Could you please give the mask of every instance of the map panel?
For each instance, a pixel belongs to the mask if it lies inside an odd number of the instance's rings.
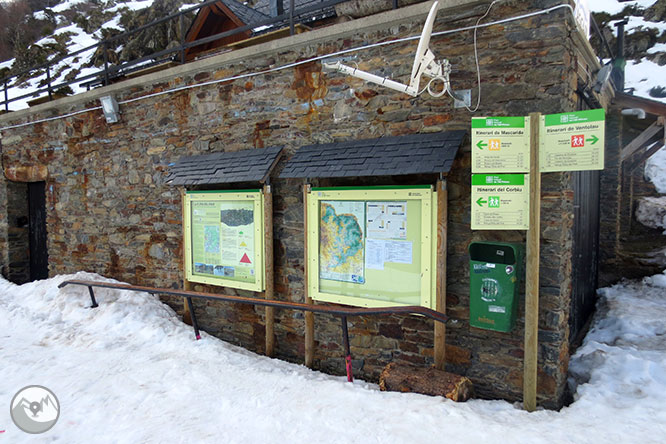
[[[219,276],[229,279],[246,282],[255,282],[254,208],[252,201],[233,201],[192,201],[192,260],[194,273],[201,275]]]
[[[365,282],[364,271],[364,238],[365,202],[359,201],[320,201],[320,255],[319,260],[320,268],[319,273],[320,279],[325,279],[362,284]]]

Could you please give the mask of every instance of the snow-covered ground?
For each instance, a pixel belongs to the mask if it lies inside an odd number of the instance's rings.
[[[527,414],[520,406],[501,401],[474,400],[458,404],[443,398],[378,391],[377,385],[322,374],[297,365],[256,355],[205,334],[196,342],[191,328],[180,322],[172,310],[150,295],[108,290],[96,290],[100,308],[90,310],[86,287],[56,288],[65,278],[103,279],[93,274],[80,273],[17,286],[0,279],[0,405],[8,406],[14,394],[25,385],[42,384],[55,392],[61,404],[59,422],[44,435],[27,436],[13,425],[7,408],[0,408],[0,443],[143,443],[147,442],[246,443],[440,443],[445,442],[468,443],[663,443],[666,432],[666,275],[659,275],[636,282],[626,282],[601,291],[602,307],[586,340],[571,361],[572,383],[576,387],[575,402],[559,412],[542,410]]]

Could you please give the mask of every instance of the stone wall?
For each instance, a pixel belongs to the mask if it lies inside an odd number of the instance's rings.
[[[181,190],[163,184],[167,170],[180,156],[285,145],[288,158],[298,147],[307,144],[470,128],[470,112],[453,108],[451,99],[425,96],[414,98],[335,73],[323,72],[318,62],[259,76],[179,91],[121,105],[121,122],[108,126],[100,110],[90,111],[71,117],[3,132],[4,165],[48,166],[47,188],[48,240],[51,275],[87,270],[134,284],[171,287],[182,287]],[[531,112],[552,113],[575,110],[576,71],[582,63],[568,11],[562,11],[479,30],[478,44],[483,86],[481,105],[476,115],[526,115]],[[519,400],[522,392],[523,323],[524,301],[521,295],[517,326],[508,335],[469,328],[469,280],[467,246],[471,240],[524,241],[524,231],[470,231],[470,147],[466,144],[461,151],[449,176],[447,311],[452,320],[447,329],[447,369],[473,378],[478,396]],[[44,106],[28,113],[0,117],[0,127],[10,122],[33,120],[98,105],[97,97],[112,90],[121,101],[178,87],[256,71],[339,50],[420,33],[427,5],[417,5],[204,60],[159,74],[162,80],[114,85],[64,102],[57,110]],[[539,403],[552,408],[563,404],[568,358],[567,322],[571,289],[571,228],[573,213],[572,179],[569,173],[543,174],[539,379]],[[410,316],[349,319],[356,376],[375,381],[383,366],[392,361],[423,366],[433,362],[433,322]],[[302,180],[274,180],[275,287],[278,300],[303,301],[303,213]],[[230,342],[261,353],[264,346],[263,309],[195,300],[195,309],[204,330]],[[477,88],[471,31],[433,38],[431,46],[436,55],[451,60],[453,89]],[[415,43],[407,42],[351,54],[360,68],[401,80],[409,76]],[[339,321],[323,316],[315,317],[315,368],[341,375],[344,371]],[[277,357],[301,363],[304,353],[304,320],[301,312],[278,309],[276,316]],[[488,6],[472,3],[463,8],[440,11],[435,30],[472,25]],[[407,177],[371,180],[321,181],[313,185],[434,184],[436,176]],[[495,5],[492,17],[503,18],[557,3],[538,1]],[[247,293],[196,285],[195,289],[243,294]],[[165,300],[179,310],[180,300]]]

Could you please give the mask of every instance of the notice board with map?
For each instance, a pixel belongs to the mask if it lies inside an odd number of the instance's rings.
[[[312,188],[307,200],[308,252],[308,285],[311,299],[356,306],[373,307],[404,305],[418,305],[433,308],[434,304],[436,233],[436,200],[431,185],[417,187]]]
[[[257,291],[263,291],[264,287],[263,194],[258,190],[250,190],[242,191],[188,191],[185,196],[185,234],[186,276],[189,281],[221,286]]]

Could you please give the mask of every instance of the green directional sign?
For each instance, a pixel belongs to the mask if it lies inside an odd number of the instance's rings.
[[[593,170],[601,170],[604,166],[604,149],[605,113],[603,109],[581,111],[541,116],[540,138],[540,172]]]
[[[530,137],[528,117],[474,117],[472,121],[472,173],[516,173],[529,171],[529,143]]]
[[[471,229],[476,230],[506,230],[510,229],[525,230],[529,228],[529,174],[472,174],[472,200]]]

